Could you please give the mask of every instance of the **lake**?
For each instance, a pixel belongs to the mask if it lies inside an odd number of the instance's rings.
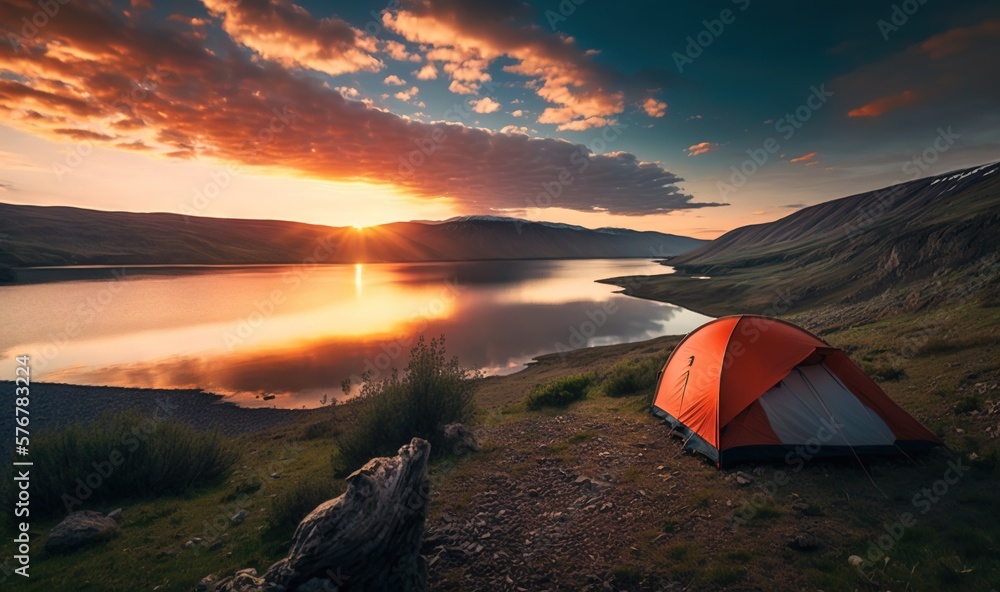
[[[671,273],[672,269],[647,260],[612,260],[554,260],[300,266],[153,267],[25,272],[25,277],[47,273],[74,280],[0,287],[0,375],[13,378],[16,355],[31,355],[33,379],[40,381],[152,388],[198,388],[221,394],[245,406],[316,407],[324,395],[342,397],[340,382],[369,370],[376,378],[405,365],[408,351],[421,333],[429,338],[445,334],[448,352],[491,375],[515,372],[538,355],[585,347],[639,341],[670,334],[685,334],[711,318],[676,306],[616,294],[618,287],[594,282],[607,277]]]

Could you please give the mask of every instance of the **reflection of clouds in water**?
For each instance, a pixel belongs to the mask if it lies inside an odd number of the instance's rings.
[[[553,304],[520,303],[505,305],[500,314],[487,297],[462,299],[454,317],[417,324],[390,340],[368,341],[348,337],[311,340],[287,349],[241,352],[211,358],[176,357],[153,362],[107,366],[97,369],[68,371],[53,379],[94,384],[124,384],[163,388],[174,387],[199,388],[222,393],[311,393],[323,389],[337,393],[342,379],[373,369],[384,376],[393,367],[404,368],[408,351],[415,341],[419,327],[428,338],[445,334],[449,353],[459,355],[463,365],[502,370],[513,364],[520,365],[541,354],[568,349],[574,330],[578,332],[602,309],[600,304],[588,301]],[[647,339],[670,333],[684,333],[702,323],[706,318],[679,307],[616,295],[610,297],[616,306],[591,336],[586,345],[611,344]],[[289,404],[316,404],[311,397],[293,397]]]

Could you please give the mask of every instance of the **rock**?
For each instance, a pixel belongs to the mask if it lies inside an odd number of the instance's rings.
[[[860,556],[856,555],[851,555],[848,559],[849,564],[859,569],[860,569],[864,562],[864,561]]]
[[[108,513],[107,517],[112,519],[116,521],[116,522],[120,522],[123,509],[121,508],[117,508]]]
[[[455,455],[461,455],[480,451],[480,446],[476,437],[473,432],[464,425],[460,423],[447,424],[442,429],[445,448]]]
[[[241,571],[218,582],[216,592],[274,592],[288,590],[303,592],[335,591],[340,592],[373,592],[387,590],[402,592],[422,592],[426,590],[427,567],[420,553],[429,496],[427,473],[430,444],[423,439],[415,438],[392,458],[376,458],[348,477],[348,489],[343,495],[320,505],[298,525],[288,557],[274,564],[261,576],[251,569]]]
[[[47,551],[55,553],[71,551],[80,547],[93,543],[104,542],[113,538],[119,534],[120,528],[116,521],[98,512],[88,511],[78,511],[70,514],[51,531],[45,545]]]
[[[753,477],[741,471],[736,473],[736,480],[738,484],[743,485],[748,485],[753,481]]]
[[[788,543],[788,546],[794,550],[805,552],[813,551],[819,548],[819,545],[814,536],[806,532],[797,532]]]
[[[230,519],[233,524],[240,524],[245,521],[245,519],[251,514],[246,509],[242,509]]]
[[[217,581],[217,577],[213,574],[208,576],[204,578],[197,584],[195,588],[196,592],[206,592],[214,589]]]

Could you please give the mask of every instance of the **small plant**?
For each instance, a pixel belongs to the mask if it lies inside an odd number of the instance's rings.
[[[864,367],[865,372],[873,379],[877,381],[890,382],[897,382],[907,377],[905,370],[901,368],[885,365],[871,365],[869,364]]]
[[[358,468],[373,457],[390,456],[414,437],[420,437],[429,441],[434,451],[442,449],[440,427],[445,424],[470,421],[474,413],[474,396],[480,374],[462,368],[457,357],[447,359],[444,337],[426,342],[422,336],[411,351],[408,365],[403,373],[394,370],[388,378],[374,381],[366,372],[358,397],[359,407],[353,419],[337,437],[338,451],[333,461],[337,472],[347,472]]]
[[[32,461],[46,470],[33,473],[31,506],[32,516],[49,516],[63,512],[94,508],[101,504],[131,498],[152,498],[170,494],[184,494],[192,488],[217,482],[227,473],[239,458],[239,453],[229,439],[217,433],[200,431],[175,420],[158,420],[135,411],[118,414],[109,414],[89,423],[77,423],[54,430],[40,431],[33,440]],[[4,506],[11,508],[17,492],[7,485],[3,490]]]
[[[969,395],[957,402],[954,407],[954,411],[956,414],[969,413],[973,411],[981,411],[981,406],[979,401],[974,395]]]
[[[339,497],[346,489],[344,482],[330,477],[322,478],[309,478],[299,482],[295,486],[272,499],[270,514],[270,528],[274,531],[285,533],[291,533],[305,517],[321,504],[329,500]]]
[[[625,586],[633,586],[637,584],[641,581],[641,573],[637,567],[630,565],[617,565],[612,570],[612,574],[616,583]]]
[[[545,385],[536,386],[528,395],[525,402],[528,409],[536,410],[546,407],[557,407],[564,406],[584,398],[593,383],[593,378],[591,374],[586,373],[563,377]]]
[[[601,381],[601,392],[605,395],[611,397],[623,397],[638,394],[654,388],[658,374],[663,365],[663,361],[658,358],[643,358],[626,360],[617,364],[611,368]]]

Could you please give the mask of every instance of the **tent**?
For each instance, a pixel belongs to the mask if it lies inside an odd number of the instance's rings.
[[[889,398],[846,354],[805,330],[787,322],[755,314],[722,317],[706,323],[686,336],[672,352],[658,379],[651,413],[669,422],[673,431],[685,439],[684,449],[704,454],[720,468],[740,461],[769,460],[867,454],[901,454],[928,449],[942,442]]]

